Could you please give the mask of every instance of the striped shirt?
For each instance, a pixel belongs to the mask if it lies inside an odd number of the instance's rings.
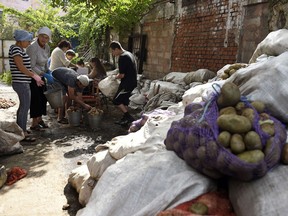
[[[23,65],[29,70],[31,70],[31,64],[29,55],[21,48],[15,45],[11,45],[9,51],[9,62],[12,78],[12,82],[23,83],[31,83],[31,77],[28,76],[21,72],[16,65],[13,58],[14,57],[18,55],[22,57],[23,61]]]

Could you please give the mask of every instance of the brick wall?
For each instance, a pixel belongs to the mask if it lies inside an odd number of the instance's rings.
[[[182,15],[176,23],[175,36],[171,59],[172,57],[171,71],[192,71],[201,68],[206,68],[215,72],[227,64],[235,63],[237,58],[238,43],[237,38],[242,7],[241,1],[221,0],[217,1],[209,0],[207,1],[193,1],[187,8],[187,13]]]
[[[143,28],[144,32],[147,32],[149,36],[147,38],[147,60],[143,66],[143,70],[145,71],[145,76],[149,77],[158,78],[165,76],[170,69],[171,65],[171,53],[173,42],[173,35],[174,23],[169,20],[162,19],[157,22],[148,22],[144,24]]]
[[[152,10],[143,19],[138,32],[147,35],[147,41],[146,45],[147,53],[147,59],[143,66],[143,74],[150,79],[157,79],[161,78],[168,73],[173,71],[186,72],[193,71],[198,69],[205,68],[216,72],[227,64],[231,64],[237,62],[247,63],[257,45],[268,33],[268,18],[267,0],[176,0],[174,4],[170,3],[160,4]]]

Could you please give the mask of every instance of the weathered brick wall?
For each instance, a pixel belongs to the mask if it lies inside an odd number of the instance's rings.
[[[215,72],[227,64],[235,63],[237,56],[238,44],[237,37],[239,26],[239,17],[241,17],[241,12],[242,8],[241,1],[221,0],[217,1],[213,0],[204,1],[195,1],[187,7],[187,13],[182,15],[176,24],[176,33],[172,53],[172,60],[171,71],[192,71],[201,68],[206,68]]]
[[[268,19],[269,15],[268,6],[268,0],[175,0],[175,4],[162,1],[142,20],[138,33],[147,35],[147,41],[146,45],[147,53],[147,59],[143,66],[143,74],[150,79],[158,79],[172,71],[187,72],[203,68],[216,72],[227,64],[232,64],[236,62],[248,63],[249,59],[252,55],[258,43],[265,38],[268,33]]]
[[[165,76],[170,69],[171,65],[171,54],[173,42],[173,35],[174,23],[169,20],[162,19],[157,22],[148,22],[144,24],[143,31],[148,33],[147,42],[148,46],[147,47],[147,60],[143,66],[143,69],[145,73],[145,76],[149,77],[158,78]]]

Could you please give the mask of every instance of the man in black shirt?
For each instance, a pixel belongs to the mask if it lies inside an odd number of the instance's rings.
[[[111,51],[113,56],[119,57],[118,62],[118,67],[119,71],[117,75],[116,76],[117,79],[121,79],[121,81],[118,89],[113,99],[113,104],[118,106],[121,111],[122,111],[124,115],[120,121],[114,122],[117,124],[123,125],[127,125],[135,120],[134,119],[128,112],[129,99],[131,95],[131,93],[137,86],[137,78],[136,61],[134,55],[130,52],[123,49],[121,45],[118,41],[112,41],[109,47]]]

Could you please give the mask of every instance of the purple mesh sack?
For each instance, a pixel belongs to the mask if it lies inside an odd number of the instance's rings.
[[[167,133],[167,136],[164,142],[168,150],[172,150],[189,165],[204,174],[212,178],[218,179],[224,176],[229,176],[240,180],[247,181],[259,178],[265,175],[267,171],[279,163],[282,149],[286,140],[286,130],[280,121],[272,117],[269,118],[274,121],[275,133],[272,140],[270,140],[269,147],[265,151],[265,159],[257,163],[249,163],[242,160],[232,153],[216,141],[219,134],[219,129],[217,123],[219,112],[217,104],[217,99],[218,95],[214,95],[210,101],[203,105],[192,103],[185,108],[184,117],[178,121],[174,121]],[[245,106],[254,109],[255,113],[253,125],[253,130],[259,134],[263,148],[264,149],[267,142],[271,137],[261,130],[259,123],[258,125],[259,116],[254,108],[244,98],[240,98],[245,104]]]

